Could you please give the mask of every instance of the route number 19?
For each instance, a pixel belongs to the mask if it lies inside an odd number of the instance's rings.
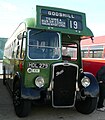
[[[73,29],[78,29],[78,23],[79,22],[70,20],[70,24],[69,22],[70,26],[70,28]]]

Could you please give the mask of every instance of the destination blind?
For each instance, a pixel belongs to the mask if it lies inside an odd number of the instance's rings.
[[[80,15],[70,13],[66,13],[62,12],[49,10],[43,9],[41,9],[41,25],[44,26],[48,26],[62,28],[69,29],[78,30],[82,31],[83,27],[82,22],[82,16]]]

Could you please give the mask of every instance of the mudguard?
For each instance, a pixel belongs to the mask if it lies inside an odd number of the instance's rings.
[[[34,100],[41,98],[40,97],[40,93],[42,89],[38,89],[37,87],[37,89],[29,88],[24,87],[23,81],[20,73],[18,71],[15,75],[14,82],[14,86],[15,84],[15,83],[18,79],[20,82],[19,81],[21,88],[21,98],[25,99]]]
[[[81,75],[81,79],[85,76],[89,78],[90,80],[90,85],[88,87],[84,88],[83,87],[84,94],[85,96],[92,97],[98,97],[99,93],[99,85],[97,80],[95,76],[91,73],[87,72],[83,72]]]

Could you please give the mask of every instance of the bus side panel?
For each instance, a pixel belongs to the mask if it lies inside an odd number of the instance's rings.
[[[96,74],[101,67],[105,65],[105,60],[103,59],[100,60],[96,59],[82,59],[83,67],[84,72],[89,72],[93,74],[95,77],[96,75]]]

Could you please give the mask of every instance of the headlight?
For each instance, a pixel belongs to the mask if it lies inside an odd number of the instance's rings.
[[[85,76],[86,77],[82,78],[81,82],[82,86],[86,87],[85,88],[89,86],[90,84],[90,79],[89,78]]]
[[[36,78],[35,81],[35,85],[40,88],[44,86],[44,78],[40,76]]]

